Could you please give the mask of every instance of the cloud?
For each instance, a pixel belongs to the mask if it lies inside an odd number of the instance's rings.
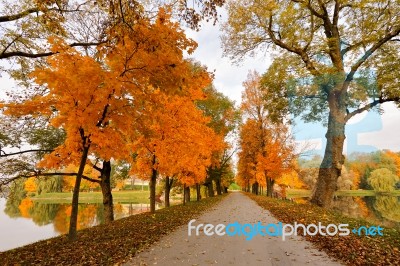
[[[241,101],[241,93],[243,89],[242,84],[246,79],[247,75],[250,70],[256,70],[261,73],[265,72],[271,61],[268,56],[252,57],[245,58],[239,65],[234,64],[228,57],[224,57],[222,47],[220,25],[213,26],[211,22],[204,22],[200,31],[194,31],[186,28],[186,35],[196,41],[199,45],[195,52],[191,56],[202,63],[202,64],[207,66],[209,71],[215,71],[215,77],[214,84],[217,89],[238,103]]]

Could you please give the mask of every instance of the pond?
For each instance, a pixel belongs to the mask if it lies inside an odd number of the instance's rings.
[[[0,252],[11,249],[45,239],[68,233],[69,224],[69,220],[71,212],[71,204],[44,203],[25,198],[14,201],[11,199],[0,198]],[[102,204],[84,203],[86,204],[79,204],[78,217],[78,230],[103,223],[104,217]],[[116,220],[125,217],[136,214],[149,211],[149,203],[114,202],[114,215]]]
[[[373,224],[395,229],[400,230],[400,197],[394,196],[380,196],[367,196],[361,197],[343,196],[334,198],[333,208],[345,215],[354,218],[362,218]],[[301,198],[294,198],[294,201],[299,202],[305,201],[307,199]]]

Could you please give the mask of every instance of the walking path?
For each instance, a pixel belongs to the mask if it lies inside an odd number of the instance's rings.
[[[213,236],[205,236],[202,230],[199,236],[195,236],[195,230],[192,230],[192,235],[188,237],[188,226],[185,225],[163,238],[157,243],[148,249],[140,253],[128,263],[125,265],[244,265],[325,265],[342,265],[336,262],[325,254],[312,247],[312,245],[301,237],[294,236],[290,237],[283,241],[281,237],[275,236],[262,236],[258,235],[248,241],[245,240],[246,236],[218,236],[214,234]],[[250,199],[242,194],[237,192],[229,194],[226,198],[210,211],[199,217],[192,225],[198,225],[201,223],[209,223],[215,225],[222,223],[226,225],[233,222],[256,224],[259,220],[264,225],[270,223],[279,223],[268,211],[263,209]]]

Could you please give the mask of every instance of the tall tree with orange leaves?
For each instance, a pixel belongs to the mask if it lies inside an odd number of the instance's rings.
[[[222,140],[212,129],[207,126],[209,119],[203,115],[202,111],[198,109],[194,103],[196,100],[204,97],[202,89],[210,83],[207,73],[201,68],[193,70],[192,82],[183,87],[180,95],[170,95],[157,91],[143,103],[143,110],[151,108],[151,112],[144,114],[139,122],[140,126],[136,127],[137,134],[141,136],[137,140],[133,145],[136,152],[135,161],[133,172],[145,177],[150,177],[150,208],[153,213],[155,210],[155,186],[157,179],[160,174],[164,176],[176,176],[179,181],[185,185],[190,186],[203,181],[206,177],[206,169],[211,163],[211,157],[213,152],[222,148]]]
[[[276,179],[289,170],[294,157],[294,145],[287,127],[283,124],[279,123],[272,123],[269,117],[268,111],[263,98],[263,94],[260,89],[260,75],[256,72],[250,72],[247,79],[243,84],[245,91],[243,92],[241,110],[246,121],[241,130],[241,144],[242,154],[247,156],[247,160],[251,159],[253,167],[250,172],[253,172],[255,184],[262,184],[267,186],[267,196],[272,196],[274,183]],[[239,160],[244,160],[243,159],[239,157]],[[256,187],[254,190],[258,190]]]

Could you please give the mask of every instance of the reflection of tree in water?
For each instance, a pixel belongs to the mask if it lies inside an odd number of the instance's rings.
[[[16,189],[14,191],[7,200],[6,204],[5,213],[12,218],[22,217],[32,219],[33,222],[39,226],[41,226],[53,223],[55,231],[61,234],[66,234],[68,231],[71,212],[71,204],[60,204],[35,202],[34,200],[26,197],[26,193],[22,190]],[[104,219],[104,209],[102,204],[79,204],[78,213],[78,220],[77,229],[79,230],[103,223]],[[114,210],[115,218],[118,219],[143,212],[149,211],[149,204],[119,203],[114,203]]]
[[[36,224],[40,226],[46,225],[52,223],[55,217],[59,207],[59,204],[46,204],[42,203],[34,202],[34,204],[30,211],[30,216],[35,223]]]
[[[19,207],[21,203],[22,200],[26,197],[26,193],[24,189],[24,184],[23,180],[17,180],[17,181],[13,183],[11,187],[9,196],[7,200],[5,209],[4,211],[9,217],[14,218],[21,217],[21,213]]]
[[[374,206],[377,211],[379,211],[382,216],[383,217],[389,220],[397,222],[400,222],[400,204],[399,200],[400,198],[391,196],[376,196],[376,198]]]
[[[378,196],[374,197],[340,197],[336,198],[333,204],[334,209],[338,210],[345,215],[350,217],[357,218],[362,218],[372,223],[378,224],[387,227],[391,227],[400,228],[400,203],[398,197],[382,196]]]
[[[78,211],[78,218],[77,229],[79,230],[93,226],[98,224],[101,222],[97,218],[98,211],[100,204],[79,204]],[[68,231],[71,212],[71,204],[60,204],[57,212],[53,221],[55,230],[62,234],[66,234]]]
[[[338,197],[334,200],[333,204],[333,208],[338,210],[345,215],[348,216],[356,218],[360,218],[365,217],[365,208],[360,208],[360,201],[353,197]]]

